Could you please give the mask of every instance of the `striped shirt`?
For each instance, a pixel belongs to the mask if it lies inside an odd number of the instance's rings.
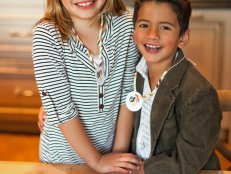
[[[105,18],[107,29],[103,33],[102,39],[103,45],[102,55],[107,66],[108,76],[103,86],[98,86],[96,82],[95,73],[95,67],[89,59],[86,47],[78,39],[73,37],[67,42],[62,42],[60,34],[57,29],[52,23],[44,22],[35,27],[33,35],[33,56],[35,75],[38,88],[46,114],[46,118],[44,124],[44,130],[41,134],[40,139],[40,158],[43,162],[76,164],[77,163],[85,163],[72,148],[66,140],[58,127],[61,124],[78,116],[80,119],[91,141],[98,151],[102,153],[107,153],[111,151],[113,143],[117,118],[118,114],[119,106],[125,103],[126,95],[133,90],[133,76],[138,56],[138,51],[131,37],[133,30],[132,17],[127,13],[121,16],[112,16],[107,14]]]

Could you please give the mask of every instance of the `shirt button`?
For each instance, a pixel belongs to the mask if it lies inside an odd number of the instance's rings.
[[[43,89],[42,94],[43,96],[47,96],[47,94]]]
[[[101,103],[99,106],[99,109],[103,109],[104,107],[103,103],[102,105]]]
[[[100,93],[99,96],[99,98],[103,98],[104,94],[102,93]]]

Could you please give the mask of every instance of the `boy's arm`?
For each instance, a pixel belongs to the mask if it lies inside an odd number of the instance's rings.
[[[113,150],[113,152],[128,152],[130,145],[131,138],[132,134],[133,124],[133,114],[130,110],[129,111],[125,105],[121,105],[120,108],[119,114],[117,122],[116,130],[115,139]]]

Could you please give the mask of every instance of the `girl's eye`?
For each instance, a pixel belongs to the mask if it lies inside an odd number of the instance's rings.
[[[149,26],[146,24],[140,24],[139,27],[142,28],[147,28]]]
[[[161,28],[160,26],[161,30],[171,30],[171,28],[167,26],[161,26]]]

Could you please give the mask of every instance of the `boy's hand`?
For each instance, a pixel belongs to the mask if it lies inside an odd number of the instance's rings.
[[[112,153],[108,154],[102,155],[97,164],[94,168],[97,172],[102,173],[116,173],[129,174],[133,172],[131,171],[136,171],[140,169],[141,160],[136,156],[130,153]]]
[[[46,117],[46,113],[44,111],[43,107],[40,107],[40,110],[38,116],[38,126],[41,133],[43,130],[44,125],[44,121]]]

